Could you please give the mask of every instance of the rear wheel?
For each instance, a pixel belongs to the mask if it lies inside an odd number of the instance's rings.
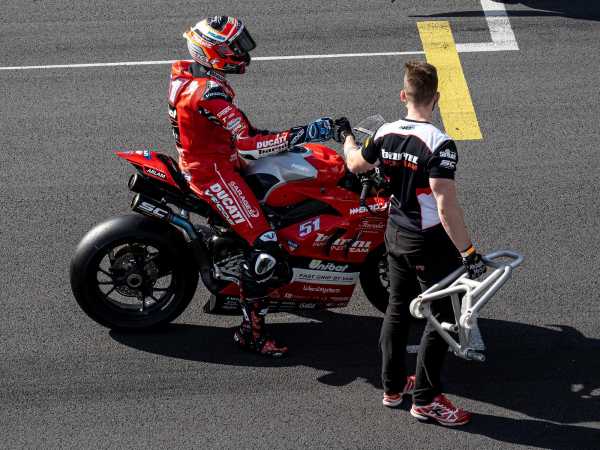
[[[364,264],[360,276],[360,280],[363,291],[369,302],[377,309],[381,312],[385,314],[389,300],[389,282],[388,273],[387,254],[384,246],[382,245],[368,256]]]
[[[76,300],[89,317],[101,324],[114,329],[137,330],[160,326],[173,320],[182,313],[189,303],[197,287],[198,273],[193,262],[186,258],[186,250],[181,244],[182,239],[172,227],[160,225],[136,227],[141,221],[153,220],[139,216],[121,216],[130,218],[128,227],[118,222],[115,227],[101,225],[90,232],[78,247],[71,266],[71,284]]]

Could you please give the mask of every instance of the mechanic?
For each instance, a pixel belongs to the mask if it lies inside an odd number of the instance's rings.
[[[421,420],[433,419],[442,425],[453,426],[466,424],[472,418],[470,413],[455,406],[442,393],[440,376],[448,345],[428,322],[424,331],[417,356],[416,375],[406,376],[405,362],[407,337],[409,328],[409,302],[419,295],[418,288],[425,290],[464,264],[471,278],[477,278],[485,272],[485,266],[470,240],[462,210],[458,202],[454,178],[458,159],[457,149],[454,140],[431,124],[434,109],[439,99],[437,72],[433,65],[413,60],[405,65],[404,85],[399,98],[407,107],[406,118],[384,125],[358,149],[347,118],[338,119],[334,125],[334,138],[343,143],[347,166],[354,173],[362,173],[379,166],[389,179],[392,193],[385,239],[388,256],[390,287],[389,303],[381,329],[380,342],[382,357],[383,405],[391,407],[399,406],[404,394],[413,393],[412,415]],[[454,322],[451,300],[433,302],[431,308],[437,320]]]
[[[270,288],[274,287],[272,277],[283,253],[276,234],[267,221],[255,196],[238,171],[245,161],[278,154],[297,144],[328,140],[332,135],[332,120],[324,117],[309,124],[280,132],[260,131],[252,126],[243,112],[233,104],[235,93],[226,78],[226,74],[243,74],[251,60],[249,52],[257,46],[240,19],[224,16],[214,16],[200,21],[184,34],[193,62],[177,61],[172,66],[169,90],[169,115],[179,155],[180,167],[194,193],[206,201],[235,232],[246,240],[250,248],[241,267],[240,289],[243,318],[241,325],[234,335],[234,341],[243,348],[263,355],[281,356],[287,353],[287,348],[268,336],[265,329],[266,297]]]

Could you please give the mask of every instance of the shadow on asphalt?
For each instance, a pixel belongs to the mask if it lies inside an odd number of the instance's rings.
[[[488,359],[482,364],[449,357],[446,372],[448,392],[524,414],[538,420],[514,419],[478,414],[474,423],[465,428],[465,432],[484,435],[500,441],[549,448],[572,448],[575,442],[600,442],[600,430],[570,424],[600,421],[600,340],[588,338],[573,328],[565,326],[540,327],[498,320],[480,319],[480,326],[486,342]],[[329,372],[317,380],[327,385],[342,386],[361,378],[381,390],[378,340],[381,318],[322,311],[302,314],[313,322],[272,324],[272,333],[286,342],[293,353],[283,360],[261,358],[237,349],[232,342],[233,329],[193,325],[173,324],[161,332],[128,334],[110,332],[111,337],[118,342],[143,351],[175,358],[224,365],[258,367],[284,367],[305,366]],[[419,323],[412,332],[411,342],[415,343],[423,323]],[[414,366],[414,357],[407,363]]]
[[[589,20],[600,20],[600,3],[596,0],[494,0],[498,3],[511,4],[521,4],[532,9],[531,11],[523,10],[509,10],[508,15],[514,17],[529,17],[556,16]],[[426,15],[414,15],[409,17],[427,17],[431,18],[440,17],[475,17],[484,15],[483,10],[470,10],[468,11],[459,11]]]

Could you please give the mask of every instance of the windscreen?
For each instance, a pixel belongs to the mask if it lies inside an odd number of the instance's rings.
[[[353,128],[357,143],[360,145],[369,137],[373,136],[376,132],[382,125],[386,123],[385,119],[381,115],[377,114],[378,115],[373,115],[366,118],[361,121],[355,126]]]

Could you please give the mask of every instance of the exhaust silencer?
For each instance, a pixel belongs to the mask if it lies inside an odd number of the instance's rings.
[[[134,173],[130,178],[128,182],[128,188],[132,191],[138,193],[142,193],[161,198],[163,194],[162,195],[159,188],[158,190],[156,184],[152,182],[146,177],[138,173]]]
[[[131,205],[132,210],[145,215],[167,221],[173,216],[173,212],[168,206],[160,204],[153,199],[138,193],[133,199]]]

